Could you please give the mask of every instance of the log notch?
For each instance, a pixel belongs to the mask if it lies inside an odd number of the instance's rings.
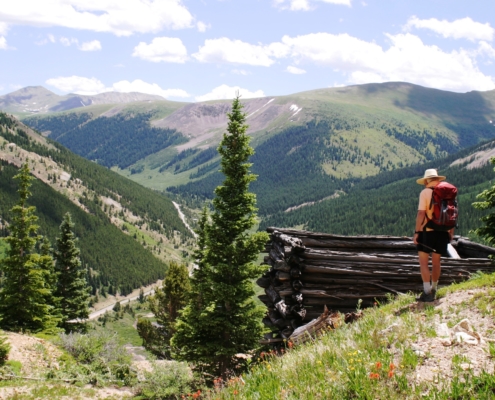
[[[422,282],[418,264],[417,252],[411,238],[386,236],[345,236],[275,228],[267,228],[271,239],[266,249],[268,254],[263,261],[271,267],[256,283],[265,289],[265,294],[259,298],[268,307],[267,315],[263,321],[272,331],[262,343],[277,343],[287,339],[295,340],[294,329],[299,336],[306,329],[313,330],[308,322],[323,316],[327,306],[331,313],[338,312],[352,314],[359,305],[364,308],[385,300],[391,295],[395,295],[411,291],[419,293],[422,289]],[[465,238],[455,237],[452,244],[462,259],[456,259],[444,257],[442,261],[442,276],[440,282],[442,286],[465,280],[475,271],[493,272],[495,268],[488,256],[495,253],[495,249],[474,243]],[[320,320],[322,326],[329,322],[328,317]]]

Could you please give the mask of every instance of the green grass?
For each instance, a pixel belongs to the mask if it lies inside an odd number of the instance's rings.
[[[454,399],[495,398],[495,376],[487,372],[477,376],[458,367],[469,360],[461,353],[452,358],[454,378],[437,385],[428,382],[414,383],[415,370],[428,355],[418,355],[411,344],[417,340],[419,335],[426,337],[435,337],[434,322],[441,312],[431,305],[417,310],[409,308],[414,301],[413,295],[403,295],[384,305],[366,310],[363,317],[355,323],[344,325],[304,344],[285,351],[283,355],[273,354],[258,358],[247,373],[213,389],[206,398],[225,399],[405,399]],[[460,290],[488,288],[488,294],[473,296],[471,303],[458,306],[450,311],[462,315],[471,307],[483,308],[494,303],[495,274],[478,276],[468,281],[440,289],[438,293],[439,298]],[[495,353],[493,345],[491,351]]]

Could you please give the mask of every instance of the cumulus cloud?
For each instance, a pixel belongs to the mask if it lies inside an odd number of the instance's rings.
[[[336,35],[325,33],[319,33],[294,37],[284,36],[281,42],[290,48],[290,57],[300,62],[309,62],[328,66],[340,72],[347,77],[348,83],[353,84],[392,81],[404,81],[441,89],[457,91],[478,90],[489,90],[495,88],[495,81],[493,77],[484,75],[478,68],[475,60],[469,52],[461,50],[446,52],[435,46],[425,45],[420,38],[411,34],[387,35],[390,42],[390,48],[384,49],[375,43],[367,42],[350,36],[346,34]]]
[[[48,79],[46,82],[48,85],[52,86],[65,93],[74,93],[86,95],[91,95],[112,90],[107,88],[106,88],[104,84],[99,80],[93,77],[89,78],[77,76],[73,76],[65,77],[60,77]]]
[[[292,11],[307,11],[313,9],[312,4],[315,3],[320,2],[338,5],[342,5],[351,6],[351,0],[274,0],[274,5],[282,9],[288,9]]]
[[[206,31],[206,30],[211,28],[211,25],[209,24],[203,23],[205,22],[198,21],[197,24],[197,30],[202,33]]]
[[[4,36],[0,36],[0,50],[5,50],[9,48],[9,46],[7,44],[6,38]]]
[[[67,47],[72,45],[73,44],[77,44],[78,42],[78,40],[74,38],[71,38],[61,37],[59,40],[62,45]]]
[[[290,60],[299,67],[288,66],[286,72],[296,73],[306,64],[316,64],[324,66],[342,74],[348,84],[355,84],[391,81],[404,81],[435,88],[462,92],[472,90],[490,90],[495,88],[495,78],[480,71],[477,64],[477,58],[481,56],[494,57],[495,51],[487,42],[480,42],[477,49],[445,51],[436,46],[424,44],[420,38],[410,33],[394,35],[386,34],[389,44],[383,47],[374,42],[370,42],[345,34],[316,33],[292,37],[285,35],[280,41],[265,45],[261,44],[256,45],[224,38],[208,40],[193,57],[202,62],[210,62],[254,65],[267,67],[282,59]]]
[[[224,38],[206,40],[204,46],[200,47],[199,51],[191,55],[200,62],[209,63],[225,63],[244,64],[256,66],[263,66],[267,67],[271,65],[275,62],[271,56],[277,55],[279,56],[283,55],[280,48],[279,44],[265,46],[259,45],[255,45],[244,42],[223,37]]]
[[[204,95],[195,97],[195,100],[199,102],[212,100],[229,99],[233,99],[238,92],[244,99],[248,98],[252,98],[265,97],[264,91],[259,90],[252,92],[247,89],[241,88],[238,86],[233,86],[233,87],[223,84],[213,89],[211,92]]]
[[[144,93],[158,95],[166,98],[173,97],[186,98],[191,96],[187,92],[181,89],[162,89],[157,83],[150,83],[137,79],[131,82],[126,80],[119,81],[108,87],[95,77],[89,78],[77,76],[71,76],[69,77],[63,77],[53,78],[46,81],[47,84],[56,88],[65,93],[74,93],[84,95],[94,95],[100,93],[112,91],[125,93],[134,92]]]
[[[180,29],[193,27],[194,18],[186,7],[182,4],[182,0],[128,0],[124,1],[108,0],[89,1],[85,0],[54,0],[48,1],[16,0],[3,3],[0,9],[0,24],[5,27],[11,25],[27,25],[41,27],[57,26],[62,27],[112,33],[118,36],[128,36],[134,33],[144,33],[157,32],[165,28]]]
[[[292,66],[288,66],[286,70],[288,72],[292,74],[304,74],[307,72],[303,69],[301,69],[297,67]]]
[[[134,49],[133,56],[152,62],[159,62],[184,63],[187,59],[187,49],[179,38],[158,37],[153,39],[151,43],[147,44],[144,42],[140,42]]]
[[[82,43],[79,47],[80,50],[83,51],[98,51],[102,49],[101,43],[97,40],[92,40],[94,41],[86,42]]]
[[[413,15],[408,21],[404,28],[407,30],[411,30],[412,28],[423,29],[429,29],[439,34],[445,38],[462,39],[466,39],[472,41],[477,41],[481,40],[492,41],[495,34],[495,29],[491,27],[489,23],[485,23],[485,24],[473,21],[471,18],[467,17],[450,22],[446,20],[439,20],[435,18],[427,19],[420,19]]]

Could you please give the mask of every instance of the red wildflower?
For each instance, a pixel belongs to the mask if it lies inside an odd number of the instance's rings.
[[[234,395],[237,395],[238,393],[237,389],[236,391],[235,389],[233,392]]]
[[[395,368],[395,366],[392,362],[389,366],[389,370],[393,371]]]
[[[372,379],[379,379],[380,377],[381,376],[377,373],[373,373],[373,372],[369,374],[369,378]]]
[[[388,373],[388,377],[391,378],[392,378],[394,374],[393,370],[390,370]]]
[[[375,366],[376,366],[377,369],[380,369],[382,367],[382,363],[380,362],[376,362]]]

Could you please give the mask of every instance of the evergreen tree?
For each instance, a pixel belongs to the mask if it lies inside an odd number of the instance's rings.
[[[223,184],[215,189],[214,210],[211,216],[211,223],[207,222],[203,211],[202,222],[203,226],[199,233],[198,269],[194,270],[193,291],[190,302],[183,312],[176,325],[176,333],[173,338],[172,343],[177,352],[177,358],[195,362],[212,372],[226,378],[237,365],[235,354],[244,353],[256,347],[262,333],[261,319],[264,311],[255,305],[253,298],[254,292],[252,279],[260,276],[264,269],[254,263],[268,239],[266,232],[251,234],[247,233],[256,223],[256,199],[254,194],[248,191],[250,183],[257,178],[250,171],[251,164],[247,161],[254,151],[249,145],[250,138],[246,135],[247,125],[245,124],[246,114],[242,112],[242,105],[238,95],[233,102],[227,130],[218,149],[221,156],[221,170],[225,177]]]
[[[188,295],[190,291],[190,281],[187,266],[183,264],[179,264],[171,261],[162,288],[158,288],[153,296],[148,299],[150,308],[157,320],[158,326],[141,327],[146,337],[142,336],[146,348],[156,354],[162,357],[169,357],[171,353],[170,350],[170,340],[175,331],[175,323],[180,311],[186,304]]]
[[[90,289],[86,281],[86,275],[87,271],[83,268],[79,257],[80,251],[77,245],[77,239],[73,231],[74,224],[73,224],[70,213],[66,213],[60,226],[60,236],[57,240],[57,249],[55,253],[56,265],[55,263],[56,271],[59,277],[57,287],[56,296],[60,298],[60,309],[62,316],[61,326],[66,329],[70,328],[66,321],[77,319],[84,319],[88,318],[89,314],[88,306]]]
[[[494,246],[495,244],[495,212],[492,212],[480,218],[480,221],[484,223],[484,226],[478,228],[472,231],[476,234],[484,238],[489,245]],[[485,190],[478,195],[477,198],[483,200],[472,204],[476,209],[483,210],[489,210],[495,208],[495,184],[490,188]],[[491,157],[490,162],[495,166],[495,157]]]
[[[11,225],[9,226],[10,234],[6,239],[10,246],[7,253],[7,257],[1,262],[1,269],[3,273],[3,286],[0,292],[0,308],[1,326],[5,329],[17,331],[29,331],[36,332],[53,326],[53,320],[51,314],[52,306],[47,301],[50,297],[50,288],[46,281],[46,271],[43,267],[44,263],[43,257],[36,253],[35,247],[41,237],[37,234],[38,228],[35,207],[27,205],[27,201],[31,194],[30,190],[32,177],[29,172],[29,167],[27,163],[21,167],[20,172],[13,178],[19,181],[19,187],[18,191],[20,198],[19,202],[11,209],[12,216]]]
[[[55,270],[55,262],[53,256],[53,249],[51,248],[51,244],[48,238],[44,236],[41,242],[39,263],[40,267],[44,272],[44,277],[45,283],[49,291],[45,297],[46,303],[50,305],[51,309],[50,312],[53,318],[54,326],[60,323],[62,317],[60,313],[60,298],[56,297],[58,279],[59,275]]]

